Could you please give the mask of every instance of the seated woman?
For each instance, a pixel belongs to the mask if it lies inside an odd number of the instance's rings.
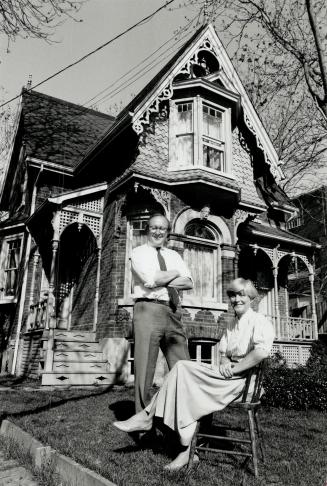
[[[258,296],[252,281],[239,278],[231,282],[227,290],[231,305],[235,312],[235,318],[227,327],[221,339],[219,346],[219,365],[217,366],[182,360],[177,363],[166,376],[162,386],[145,409],[125,421],[116,421],[113,425],[124,432],[146,431],[152,429],[153,417],[160,417],[167,426],[178,433],[183,450],[165,469],[172,470],[178,470],[187,464],[190,450],[190,444],[195,431],[197,421],[202,417],[216,411],[221,410],[230,403],[240,398],[245,384],[245,371],[255,366],[268,356],[272,348],[274,336],[274,330],[272,324],[262,315],[251,309],[251,302]]]

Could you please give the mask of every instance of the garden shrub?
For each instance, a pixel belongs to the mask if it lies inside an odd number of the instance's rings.
[[[315,342],[312,348],[311,355],[306,365],[293,368],[287,367],[285,360],[279,352],[271,359],[265,374],[264,385],[265,393],[262,400],[264,404],[271,406],[297,410],[307,410],[312,408],[323,411],[327,411],[327,346],[320,342]]]

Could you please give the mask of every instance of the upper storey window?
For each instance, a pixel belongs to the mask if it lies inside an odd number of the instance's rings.
[[[0,298],[8,298],[14,297],[16,293],[17,287],[18,270],[21,256],[22,242],[22,237],[9,237],[4,239],[2,243],[1,256],[0,283]]]
[[[199,97],[183,101],[172,101],[170,109],[170,168],[174,170],[199,167],[226,173],[230,171],[231,130],[230,119],[230,110],[205,101]]]
[[[203,104],[202,109],[202,119],[203,123],[202,125],[203,129],[202,138],[203,160],[203,166],[211,168],[220,171],[224,171],[225,169],[224,165],[225,151],[224,135],[223,130],[223,112],[222,112],[207,104]]]
[[[176,153],[178,165],[183,165],[184,161],[188,160],[190,165],[194,165],[194,147],[193,108],[193,103],[189,102],[190,103],[179,103],[177,106],[176,139]]]

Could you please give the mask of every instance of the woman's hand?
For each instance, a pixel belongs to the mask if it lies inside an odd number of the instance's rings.
[[[230,363],[232,362],[228,360],[221,363],[219,367],[220,374],[225,378],[232,378],[234,374],[233,371],[234,364]]]

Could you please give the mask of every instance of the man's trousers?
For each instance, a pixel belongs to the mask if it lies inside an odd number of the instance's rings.
[[[135,403],[136,413],[145,408],[151,399],[149,392],[152,385],[159,351],[161,349],[166,359],[169,371],[178,360],[190,360],[186,337],[181,322],[181,310],[177,309],[174,313],[170,306],[149,301],[149,302],[143,300],[135,303],[133,320],[134,332],[134,359],[135,381]]]

